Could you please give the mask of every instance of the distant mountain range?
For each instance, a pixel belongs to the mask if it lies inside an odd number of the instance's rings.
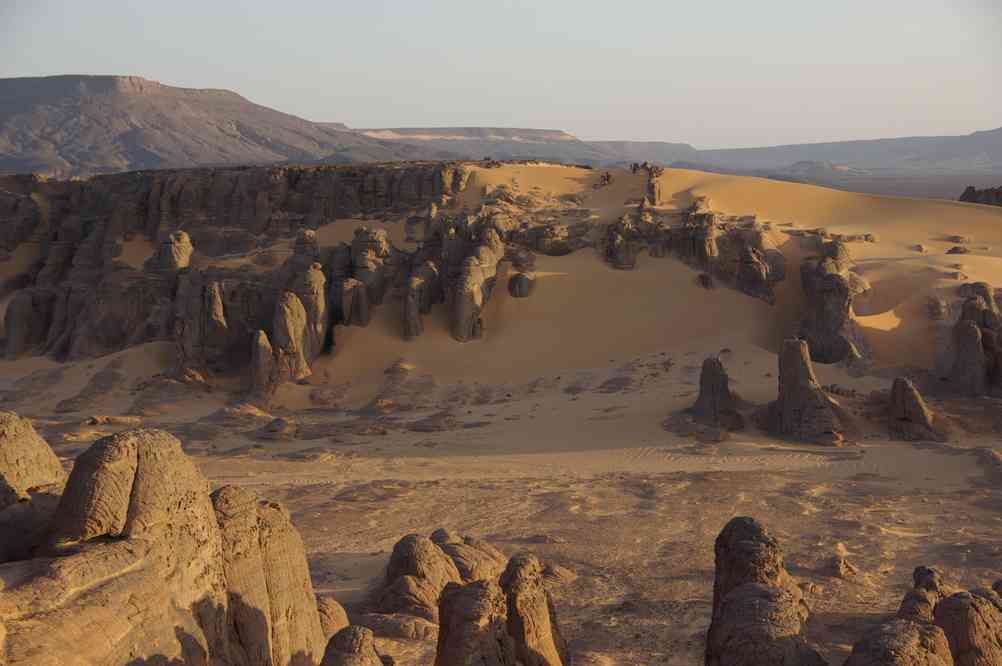
[[[336,122],[314,122],[258,105],[229,90],[175,88],[136,76],[65,76],[0,79],[0,172],[38,172],[66,178],[115,171],[232,164],[339,163],[424,159],[538,159],[603,166],[645,161],[721,172],[817,183],[852,189],[933,196],[958,196],[952,189],[961,183],[983,186],[1002,181],[1002,128],[955,137],[920,137],[703,151],[684,143],[624,141],[583,141],[562,130],[467,127],[447,128],[385,128],[353,129]],[[941,183],[942,192],[928,190],[932,181]]]

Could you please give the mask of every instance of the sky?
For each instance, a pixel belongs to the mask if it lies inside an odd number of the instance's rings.
[[[0,77],[82,74],[134,74],[179,87],[232,89],[255,102],[317,121],[340,121],[354,127],[498,126],[564,129],[584,139],[683,141],[705,149],[901,136],[962,134],[1002,126],[1002,0],[685,0],[350,0],[169,0],[0,0]]]

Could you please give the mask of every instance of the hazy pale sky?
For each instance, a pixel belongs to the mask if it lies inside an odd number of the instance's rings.
[[[351,0],[244,0],[238,3],[219,0],[0,0],[0,77],[64,74],[133,74],[178,86],[229,88],[256,102],[314,120],[344,122],[355,127],[436,126],[488,126],[561,128],[584,138],[682,141],[707,148],[914,135],[959,134],[1002,126],[1002,0],[685,0]]]

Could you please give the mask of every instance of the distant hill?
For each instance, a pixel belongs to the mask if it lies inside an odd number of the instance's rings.
[[[231,91],[211,89],[188,89],[168,86],[138,77],[112,76],[58,76],[54,77],[0,79],[0,171],[17,172],[35,171],[64,176],[128,170],[208,165],[327,161],[338,162],[377,161],[429,156],[411,147],[373,140],[334,123],[315,123],[253,103]]]
[[[482,127],[353,129],[338,122],[314,122],[265,107],[227,90],[178,88],[130,76],[57,76],[37,78],[0,79],[0,172],[38,172],[65,177],[115,171],[212,165],[304,163],[345,163],[421,159],[533,159],[604,166],[644,161],[716,172],[806,182],[865,192],[954,198],[958,187],[995,185],[1002,170],[1002,128],[963,136],[902,138],[735,149],[699,150],[688,144],[656,141],[584,141],[562,130]]]

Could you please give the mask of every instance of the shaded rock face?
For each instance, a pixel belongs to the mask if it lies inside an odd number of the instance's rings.
[[[690,410],[696,420],[705,424],[730,430],[741,430],[744,425],[744,419],[737,410],[738,400],[729,387],[729,377],[721,361],[716,356],[704,359],[700,376],[700,391],[696,403]]]
[[[496,581],[478,581],[463,585],[451,582],[442,593],[439,614],[441,620],[434,666],[465,666],[473,664],[485,666],[515,666],[517,659],[514,642],[507,632],[507,609],[505,596]]]
[[[715,570],[712,617],[707,636],[705,662],[706,666],[760,666],[796,664],[804,666],[823,666],[826,662],[806,641],[803,631],[809,612],[799,589],[787,572],[782,551],[778,543],[765,528],[752,518],[740,517],[730,521],[717,538],[715,544]]]
[[[507,631],[514,641],[516,656],[524,666],[562,666],[571,664],[566,642],[560,632],[553,602],[543,583],[543,566],[533,554],[522,553],[512,557],[500,579],[500,583],[507,599]]]
[[[959,198],[959,201],[973,203],[1002,206],[1002,187],[979,189],[972,186],[968,186]]]
[[[899,377],[894,380],[892,387],[888,412],[888,424],[890,433],[893,437],[907,441],[914,440],[942,439],[942,435],[933,428],[933,414],[910,379]]]
[[[952,351],[953,359],[947,379],[950,390],[972,397],[998,392],[1002,387],[1002,346],[998,337],[1002,331],[1002,316],[994,297],[994,290],[986,283],[964,284],[961,293],[966,297],[953,330]]]
[[[484,323],[482,317],[482,311],[494,288],[497,274],[498,264],[504,257],[504,245],[495,229],[487,229],[472,254],[463,260],[461,271],[451,294],[452,311],[451,316],[451,331],[453,338],[463,342],[483,337]]]
[[[298,296],[292,292],[286,290],[277,302],[272,327],[274,339],[275,371],[278,382],[298,381],[311,375],[309,352],[309,324],[307,312]]]
[[[383,666],[383,662],[376,650],[372,631],[364,627],[350,626],[341,630],[329,640],[320,666]]]
[[[208,484],[171,435],[157,430],[132,430],[99,440],[78,458],[57,509],[47,528],[49,557],[9,565],[24,568],[0,594],[0,621],[6,634],[6,662],[12,666],[80,663],[119,664],[152,658],[218,666],[237,664],[318,664],[325,644],[301,541],[281,506],[261,501],[242,488],[221,488],[210,498]]]
[[[342,605],[335,599],[330,596],[322,596],[317,598],[317,606],[322,630],[324,635],[328,641],[336,634],[343,629],[349,626],[349,620],[346,612]]]
[[[46,526],[56,508],[66,477],[61,464],[48,445],[37,433],[29,421],[9,412],[0,412],[0,563],[29,558],[44,540]]]
[[[151,271],[168,272],[175,272],[189,266],[194,247],[189,235],[183,231],[175,231],[166,235],[159,243],[155,253],[147,262],[146,269]]]
[[[866,344],[853,316],[852,305],[853,298],[869,288],[863,280],[849,271],[852,264],[847,248],[840,240],[823,243],[820,256],[805,259],[801,266],[801,278],[806,300],[806,310],[801,324],[799,336],[809,343],[812,360],[824,363],[833,363],[858,360],[866,356]]]
[[[250,391],[252,398],[266,402],[270,399],[277,389],[278,379],[274,350],[267,335],[262,329],[255,334],[252,350],[250,372],[251,370]]]
[[[797,339],[789,339],[784,341],[779,358],[779,395],[777,400],[768,406],[765,416],[767,430],[777,436],[822,444],[837,445],[842,442],[844,426],[842,412],[837,402],[822,389],[815,376],[807,342]]]

